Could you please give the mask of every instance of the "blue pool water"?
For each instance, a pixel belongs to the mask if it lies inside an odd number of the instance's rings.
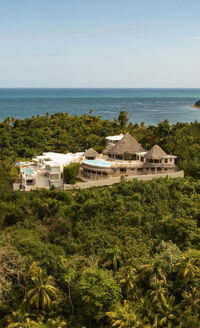
[[[23,172],[26,174],[34,174],[33,170],[31,168],[27,167],[28,168],[23,168]]]
[[[90,165],[105,167],[110,167],[111,165],[111,163],[106,161],[98,160],[85,160],[84,163]]]
[[[87,114],[91,108],[94,115],[103,117],[101,118],[111,120],[118,117],[120,110],[127,110],[128,116],[131,122],[136,123],[144,122],[148,125],[153,123],[153,125],[166,119],[171,123],[182,122],[191,122],[195,120],[200,121],[200,110],[189,107],[193,104],[200,98],[200,89],[0,89],[0,122],[8,117],[18,118],[23,119],[38,115],[44,115],[48,112],[50,115],[59,112],[69,113],[71,116],[78,115]]]

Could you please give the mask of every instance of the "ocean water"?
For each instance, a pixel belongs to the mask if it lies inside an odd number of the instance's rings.
[[[200,89],[0,89],[0,122],[8,117],[13,117],[23,119],[38,115],[44,115],[47,111],[50,115],[59,112],[66,112],[72,115],[80,115],[86,113],[91,109],[94,115],[101,116],[105,119],[110,119],[117,118],[121,110],[127,110],[130,121],[134,123],[139,123],[144,122],[148,125],[157,123],[167,118],[170,123],[200,121],[200,110],[189,107],[197,100],[200,99]]]

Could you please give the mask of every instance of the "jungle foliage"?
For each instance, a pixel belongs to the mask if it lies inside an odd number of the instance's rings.
[[[30,159],[34,156],[50,151],[66,153],[84,151],[91,147],[100,152],[105,148],[106,142],[105,136],[128,132],[136,138],[142,145],[146,149],[150,149],[153,145],[157,144],[163,148],[167,153],[177,155],[179,168],[185,170],[185,174],[196,178],[200,178],[200,123],[196,121],[192,123],[177,123],[172,125],[166,120],[157,124],[156,126],[147,126],[143,123],[139,124],[127,123],[128,118],[125,111],[121,111],[118,118],[111,121],[104,120],[99,116],[86,115],[70,117],[68,113],[57,113],[51,116],[47,113],[44,117],[37,116],[23,120],[6,118],[0,125],[0,161],[12,164],[17,160],[25,160]]]
[[[130,124],[122,129],[118,120],[104,122],[101,118],[87,115],[71,118],[65,114],[56,114],[15,122],[14,120],[1,123],[1,132],[0,202],[0,327],[7,328],[113,328],[154,328],[158,327],[179,328],[200,327],[200,213],[199,146],[200,124],[196,122],[190,124],[182,123],[171,126],[165,121],[149,128],[144,125]],[[134,180],[130,182],[121,182],[110,187],[71,191],[41,190],[29,192],[11,190],[10,181],[17,173],[11,164],[18,158],[28,158],[44,151],[80,151],[92,146],[99,151],[105,146],[104,136],[128,131],[135,136],[146,149],[157,143],[167,152],[180,155],[179,166],[185,169],[189,177],[172,180],[167,178],[144,182]],[[23,145],[23,139],[35,133],[35,145],[31,147],[30,140]],[[49,137],[42,139],[42,131]],[[35,129],[27,126],[35,123]],[[7,148],[4,143],[8,136]]]
[[[8,328],[17,327],[57,327],[79,328],[128,327],[199,327],[200,317],[200,191],[200,182],[187,178],[174,180],[163,179],[147,182],[122,182],[111,187],[66,192],[53,190],[46,190],[27,192],[13,192],[8,188],[0,200],[1,213],[0,260],[0,326]]]

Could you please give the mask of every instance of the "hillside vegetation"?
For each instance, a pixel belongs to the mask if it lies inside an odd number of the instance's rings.
[[[111,327],[114,322],[116,327],[157,327],[184,327],[199,327],[200,293],[200,231],[199,227],[200,217],[200,183],[185,179],[170,180],[161,179],[156,181],[146,182],[123,182],[112,187],[68,192],[58,191],[13,192],[7,191],[1,198],[1,225],[0,250],[1,256],[0,279],[0,299],[1,327],[93,327]],[[30,319],[29,326],[25,324]]]
[[[89,115],[76,116],[70,117],[68,114],[58,113],[51,116],[47,114],[43,117],[34,117],[30,119],[21,120],[6,118],[0,125],[0,161],[12,164],[15,160],[22,159],[30,159],[34,156],[50,151],[61,152],[65,153],[83,151],[91,147],[100,152],[104,149],[106,143],[105,136],[129,132],[132,135],[140,142],[145,149],[150,149],[153,145],[157,144],[163,148],[167,153],[171,153],[178,156],[178,164],[180,168],[185,170],[186,175],[194,176],[195,178],[200,177],[200,123],[196,121],[193,123],[178,123],[170,126],[169,122],[166,120],[154,126],[147,126],[143,123],[139,125],[130,123],[126,124],[126,117],[119,117],[120,121],[116,119],[112,121],[102,120],[102,118]]]
[[[113,327],[122,328],[183,328],[200,327],[200,213],[199,147],[200,125],[197,121],[191,124],[181,123],[171,126],[165,121],[149,128],[144,125],[122,124],[117,120],[105,121],[100,118],[87,115],[79,117],[70,117],[65,114],[56,114],[51,117],[47,116],[18,121],[8,119],[0,124],[1,159],[0,176],[0,328],[109,328]],[[100,152],[105,145],[105,136],[128,131],[146,148],[158,143],[165,151],[179,155],[179,167],[184,168],[188,176],[183,179],[161,179],[145,182],[134,180],[130,182],[122,182],[110,187],[71,191],[41,190],[29,192],[19,191],[13,192],[10,187],[10,179],[14,174],[12,164],[14,160],[21,158],[27,159],[44,151],[80,151],[92,146]]]

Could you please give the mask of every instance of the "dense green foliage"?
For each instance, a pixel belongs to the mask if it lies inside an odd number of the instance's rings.
[[[200,107],[200,100],[199,100],[195,102],[195,106]]]
[[[104,121],[100,118],[87,115],[72,118],[65,114],[56,114],[51,117],[47,116],[24,120],[7,120],[0,124],[1,162],[0,173],[0,327],[5,328],[84,328],[109,328],[113,327],[138,328],[179,328],[200,327],[200,183],[199,146],[200,126],[198,122],[190,123],[179,123],[171,127],[167,121],[149,127],[130,124],[122,129],[119,121]],[[105,146],[104,136],[127,131],[135,136],[145,148],[149,148],[154,144],[159,144],[165,151],[179,155],[179,168],[184,168],[189,176],[183,179],[162,179],[146,182],[137,181],[123,182],[110,187],[71,191],[44,190],[28,192],[21,191],[13,192],[10,187],[10,181],[18,174],[11,164],[18,158],[27,158],[45,151],[79,151],[93,147],[99,151]]]
[[[143,123],[139,125],[130,123],[126,125],[126,112],[120,112],[119,118],[112,121],[103,120],[99,117],[89,115],[75,116],[71,117],[67,114],[59,113],[50,116],[47,114],[43,117],[34,117],[30,119],[20,120],[7,118],[0,125],[0,160],[8,162],[12,164],[15,160],[24,159],[31,159],[34,155],[39,155],[43,152],[53,151],[62,153],[84,151],[91,147],[100,152],[104,149],[106,143],[105,137],[109,135],[124,133],[128,132],[135,137],[142,145],[146,150],[156,144],[160,145],[166,152],[174,154],[178,156],[178,163],[180,168],[185,170],[186,175],[192,176],[196,178],[200,178],[200,124],[196,121],[193,123],[178,123],[170,126],[168,121],[164,121],[154,126],[147,126]],[[122,115],[124,120],[119,119]]]
[[[79,172],[80,166],[80,164],[78,163],[72,163],[68,165],[69,166],[64,167],[63,174],[64,178],[64,182],[70,184],[74,184],[76,182],[76,178]]]
[[[39,327],[51,327],[50,322],[57,321],[52,327],[60,327],[62,321],[64,327],[110,327],[115,321],[118,328],[124,322],[124,327],[157,327],[172,327],[199,327],[200,293],[200,274],[199,270],[200,260],[200,182],[187,179],[168,180],[168,178],[149,182],[122,182],[111,187],[67,192],[54,190],[26,192],[5,192],[0,201],[1,211],[1,219],[0,256],[1,260],[0,275],[0,299],[1,327],[19,327],[12,325],[18,322],[20,327],[37,327],[32,321],[37,323]],[[30,320],[30,325],[26,326],[26,320]],[[171,322],[168,326],[163,322]]]
[[[128,112],[124,111],[121,111],[118,117],[119,124],[121,128],[127,127],[126,126],[126,125],[128,121],[128,115],[127,117]]]

